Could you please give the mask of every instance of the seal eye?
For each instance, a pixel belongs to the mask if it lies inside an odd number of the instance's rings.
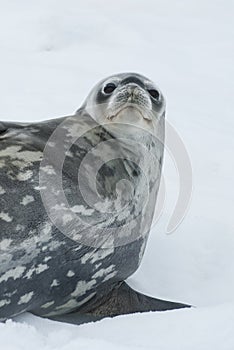
[[[113,83],[108,83],[104,88],[103,90],[105,94],[110,94],[116,89],[116,85]]]
[[[149,91],[148,89],[149,94],[155,99],[158,100],[160,96],[159,92],[158,91],[154,89],[150,89]]]

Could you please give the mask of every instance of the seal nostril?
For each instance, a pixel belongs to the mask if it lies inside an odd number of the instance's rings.
[[[130,97],[133,97],[138,95],[139,93],[139,88],[135,83],[134,85],[130,85],[127,87],[127,91]]]
[[[110,94],[116,89],[116,85],[113,83],[108,83],[104,88],[103,90],[105,94]]]

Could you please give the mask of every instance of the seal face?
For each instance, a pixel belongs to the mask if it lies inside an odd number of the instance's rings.
[[[0,305],[0,319],[5,319],[26,311],[30,311],[39,315],[74,323],[80,323],[108,316],[140,311],[161,310],[184,307],[183,305],[150,298],[134,291],[124,282],[139,266],[144,251],[152,220],[160,179],[163,155],[165,103],[162,93],[149,79],[134,73],[125,73],[109,77],[96,85],[75,115],[34,124],[8,123],[0,122]]]
[[[132,73],[128,74],[121,74],[107,78],[94,87],[84,105],[84,107],[95,119],[99,123],[111,123],[115,122],[126,124],[131,124],[155,133],[157,131],[159,118],[163,118],[165,111],[165,100],[159,88],[150,80],[138,74]]]

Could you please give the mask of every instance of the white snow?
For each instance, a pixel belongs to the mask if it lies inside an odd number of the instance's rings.
[[[136,71],[149,77],[159,85],[167,99],[167,118],[174,126],[182,138],[189,153],[193,169],[193,196],[189,211],[183,222],[173,234],[169,235],[165,233],[178,193],[178,178],[173,163],[168,153],[165,160],[164,173],[166,184],[166,204],[161,218],[152,230],[142,265],[138,271],[129,281],[132,286],[145,293],[157,297],[195,304],[195,309],[156,313],[138,314],[103,320],[97,323],[76,326],[49,321],[25,314],[0,325],[0,337],[1,349],[17,350],[62,349],[109,349],[210,350],[234,350],[234,219],[234,188],[233,184],[234,164],[233,150],[234,146],[233,86],[234,78],[234,33],[233,18],[234,4],[232,0],[221,1],[215,0],[143,0],[120,0],[116,1],[96,0],[77,1],[73,0],[10,1],[0,0],[0,51],[1,55],[0,74],[0,120],[36,121],[71,114],[80,106],[92,86],[99,80],[112,73],[126,71]]]

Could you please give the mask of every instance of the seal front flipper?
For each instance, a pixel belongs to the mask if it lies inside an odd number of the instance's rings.
[[[106,296],[97,302],[96,301],[96,305],[93,305],[93,308],[87,311],[86,310],[82,310],[65,315],[61,315],[52,317],[53,321],[54,320],[76,324],[80,324],[99,320],[105,317],[114,317],[119,315],[128,314],[139,312],[160,311],[164,311],[176,309],[192,307],[189,305],[172,302],[158,299],[147,296],[138,292],[134,290],[124,282]]]

